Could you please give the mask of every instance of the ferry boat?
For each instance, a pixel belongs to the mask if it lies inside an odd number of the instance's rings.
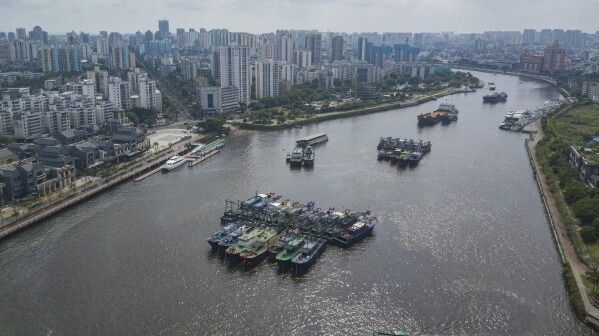
[[[314,165],[315,153],[312,147],[312,146],[309,145],[304,149],[303,154],[303,165],[306,166],[310,167]]]
[[[348,247],[360,241],[366,237],[372,234],[373,229],[377,222],[376,217],[372,217],[365,221],[359,221],[354,224],[349,228],[345,230],[340,234],[333,240],[334,244],[341,247]]]
[[[196,151],[197,154],[201,156],[207,155],[217,149],[222,148],[225,144],[225,140],[223,139],[218,139],[208,144],[204,145]]]
[[[211,246],[214,249],[218,248],[219,243],[230,233],[237,229],[237,225],[233,223],[231,223],[222,228],[222,229],[211,236],[207,239],[208,242]]]
[[[301,147],[295,147],[291,155],[290,164],[292,166],[300,166],[302,165],[303,157],[303,151]]]
[[[494,92],[493,94],[483,96],[483,102],[486,103],[494,103],[506,101],[508,96],[505,92],[501,92],[501,93]]]
[[[253,266],[257,264],[265,258],[268,254],[269,247],[275,243],[278,239],[277,232],[274,228],[266,228],[256,239],[253,243],[242,252],[240,254],[240,258],[245,262],[246,266]]]
[[[289,268],[291,264],[292,259],[300,252],[300,248],[304,245],[304,237],[296,237],[295,239],[291,240],[281,252],[276,255],[276,259],[280,270],[285,270]]]
[[[314,146],[328,141],[328,136],[324,133],[317,133],[319,134],[314,134],[303,138],[296,141],[297,146],[302,147],[302,148],[308,146]]]
[[[175,155],[167,160],[165,164],[160,167],[163,172],[167,172],[176,168],[182,165],[187,161],[184,157],[177,155]]]
[[[307,239],[302,247],[296,256],[292,258],[291,265],[294,270],[296,275],[305,273],[316,261],[320,256],[326,248],[326,240],[321,238],[317,238],[313,239]]]

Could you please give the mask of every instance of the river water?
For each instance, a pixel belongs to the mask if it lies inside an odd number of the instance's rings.
[[[370,335],[373,330],[406,330],[418,335],[591,335],[571,312],[561,276],[561,267],[523,144],[524,135],[498,130],[498,126],[509,109],[532,108],[559,94],[547,84],[501,75],[474,73],[510,96],[505,104],[482,105],[482,96],[490,91],[455,95],[415,107],[309,125],[299,129],[265,132],[244,132],[231,136],[221,154],[191,169],[185,167],[135,183],[127,182],[50,219],[0,242],[0,335],[313,335]],[[218,228],[225,199],[244,199],[256,193],[273,191],[303,202],[314,200],[322,207],[370,209],[384,219],[376,228],[374,236],[347,250],[330,247],[306,276],[298,279],[276,273],[276,265],[264,263],[250,272],[227,267],[221,259],[210,254],[205,238]],[[401,168],[376,160],[376,147],[380,135],[432,140],[433,149],[416,168]],[[289,170],[284,158],[296,139],[316,132],[326,132],[331,140],[318,148],[314,169]],[[417,114],[435,109],[441,100],[455,103],[460,111],[459,122],[420,129],[416,125]]]

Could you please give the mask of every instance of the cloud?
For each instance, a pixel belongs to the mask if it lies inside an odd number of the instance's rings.
[[[568,29],[596,30],[596,15],[599,11],[599,1],[591,0],[564,1],[548,0],[504,0],[500,2],[487,0],[250,0],[168,0],[164,2],[139,0],[112,0],[112,4],[104,0],[0,0],[0,30],[13,31],[17,27],[31,27],[38,24],[50,32],[82,31],[95,32],[102,30],[127,32],[157,30],[157,19],[169,18],[171,27],[198,28],[226,27],[233,31],[246,31],[255,33],[273,31],[279,28],[313,28],[325,31],[439,31],[478,32],[486,30],[520,30],[526,28],[560,27]]]

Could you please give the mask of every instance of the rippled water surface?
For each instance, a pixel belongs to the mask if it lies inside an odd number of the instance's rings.
[[[489,91],[445,97],[461,110],[458,123],[422,129],[416,127],[416,114],[437,108],[437,101],[415,107],[310,125],[303,128],[271,132],[245,132],[231,137],[221,154],[190,170],[186,166],[167,174],[159,174],[138,183],[125,183],[36,226],[0,242],[0,335],[297,335],[370,335],[373,330],[407,330],[418,335],[587,335],[591,332],[575,319],[568,306],[558,258],[523,145],[524,135],[497,130],[504,114],[510,109],[533,108],[558,94],[546,84],[506,76],[475,73],[509,95],[508,103],[483,106],[481,97]],[[221,259],[210,254],[205,238],[217,229],[225,198],[247,198],[257,191],[274,191],[304,202],[315,200],[321,207],[369,208],[383,218],[372,237],[348,250],[330,247],[307,275],[299,279],[276,274],[276,265],[265,263],[248,273],[226,267]],[[431,140],[434,148],[415,169],[403,169],[375,160],[378,137],[388,135]],[[283,159],[296,139],[315,132],[327,132],[331,141],[317,148],[316,166],[311,170],[290,170]]]

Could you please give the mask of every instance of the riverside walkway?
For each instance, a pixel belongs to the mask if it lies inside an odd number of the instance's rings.
[[[141,165],[130,170],[105,179],[98,184],[85,189],[74,195],[69,196],[54,203],[40,210],[34,212],[10,224],[0,228],[0,239],[10,235],[39,221],[55,214],[77,203],[120,183],[139,175],[165,161],[174,154],[178,154],[187,150],[187,145],[202,138],[202,135],[176,144],[159,156],[143,162],[142,161]]]

